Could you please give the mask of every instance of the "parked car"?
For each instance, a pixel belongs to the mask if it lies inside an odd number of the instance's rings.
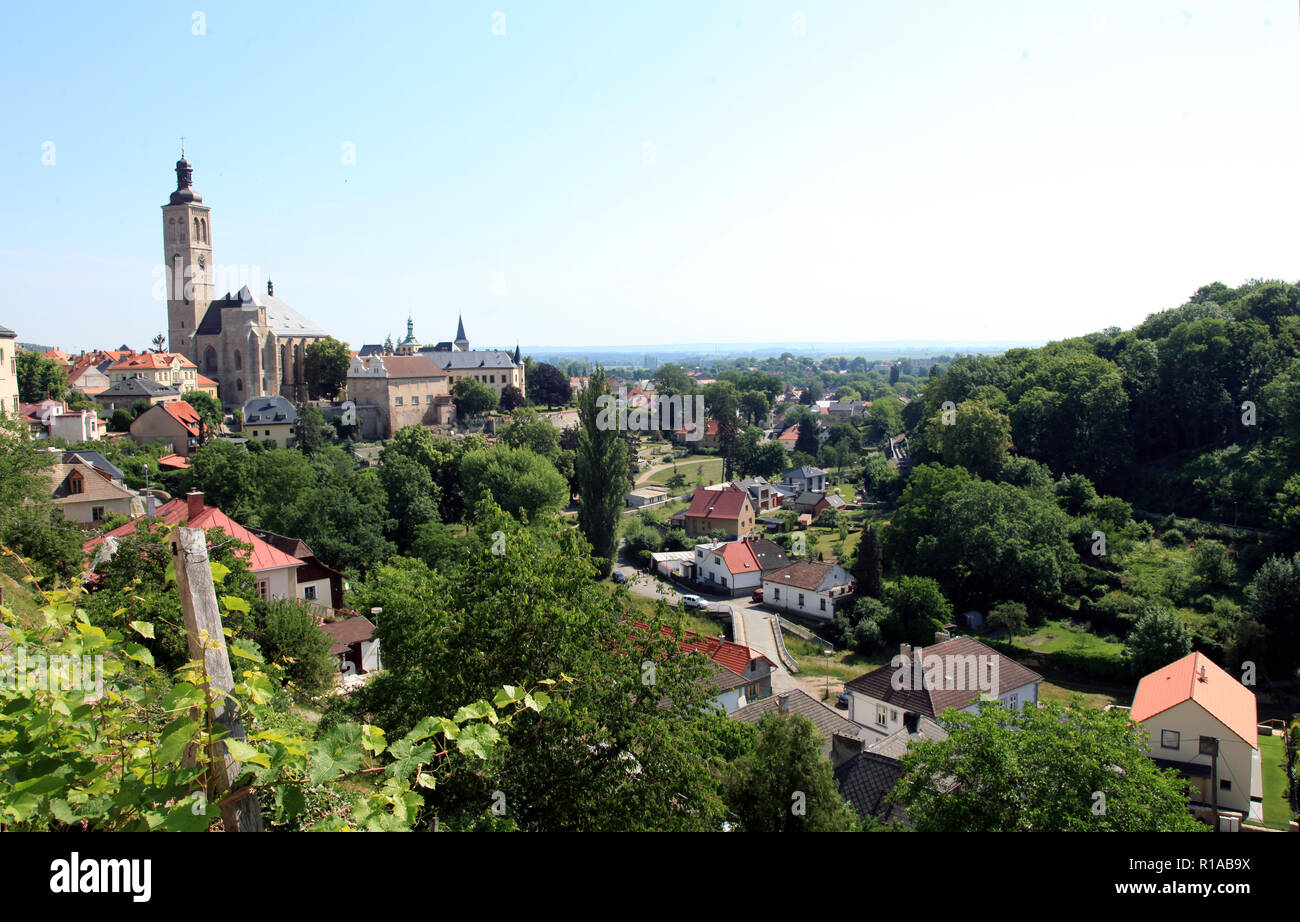
[[[622,584],[626,583],[627,579],[625,575],[619,571],[613,571],[611,576],[612,581],[617,584]]]
[[[761,587],[754,590],[751,594],[751,600],[755,602],[759,602],[763,601],[764,593]]]
[[[846,691],[839,694],[836,704],[837,708],[846,709],[849,707],[849,702],[850,698],[849,693]]]
[[[685,608],[696,609],[706,609],[708,604],[697,595],[685,595],[681,597],[681,603]]]

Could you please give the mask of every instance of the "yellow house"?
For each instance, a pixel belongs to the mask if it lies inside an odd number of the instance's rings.
[[[295,406],[286,398],[277,395],[256,397],[245,404],[243,410],[242,432],[245,437],[280,448],[293,448],[297,442],[298,415]]]

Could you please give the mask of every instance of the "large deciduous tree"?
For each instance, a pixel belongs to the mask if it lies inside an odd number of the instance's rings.
[[[1147,730],[1130,722],[1125,711],[1097,711],[1078,698],[1068,707],[1053,703],[1014,710],[992,702],[982,705],[978,713],[950,711],[944,715],[947,740],[916,740],[901,760],[905,773],[890,797],[919,832],[1204,831],[1204,827],[1187,812],[1188,784],[1175,771],[1158,769],[1147,753]]]
[[[543,404],[550,408],[567,405],[572,398],[572,391],[568,377],[554,365],[547,363],[539,363],[527,372],[526,383],[527,396],[535,404]]]
[[[314,399],[323,398],[334,400],[346,384],[348,370],[351,360],[348,344],[337,340],[332,337],[327,337],[307,345],[304,357],[304,373],[310,396]]]

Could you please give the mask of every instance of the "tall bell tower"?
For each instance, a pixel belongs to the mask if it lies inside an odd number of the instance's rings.
[[[197,363],[195,340],[197,327],[214,296],[212,254],[210,232],[210,211],[192,185],[193,167],[186,159],[181,147],[181,159],[176,163],[177,189],[171,193],[169,203],[162,206],[164,238],[164,264],[166,268],[169,351],[184,355]]]

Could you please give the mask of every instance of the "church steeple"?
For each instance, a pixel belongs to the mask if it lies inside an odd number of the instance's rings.
[[[522,365],[522,361],[520,348],[517,342],[516,349],[513,356],[513,364],[517,366]]]
[[[458,347],[460,351],[469,351],[469,342],[465,333],[462,316],[458,314],[458,327],[456,337],[454,344]]]
[[[196,336],[198,327],[214,297],[210,210],[193,187],[193,167],[186,158],[182,146],[181,157],[175,164],[177,187],[163,207],[164,253],[167,287],[169,350],[181,354],[206,367],[197,353]]]

